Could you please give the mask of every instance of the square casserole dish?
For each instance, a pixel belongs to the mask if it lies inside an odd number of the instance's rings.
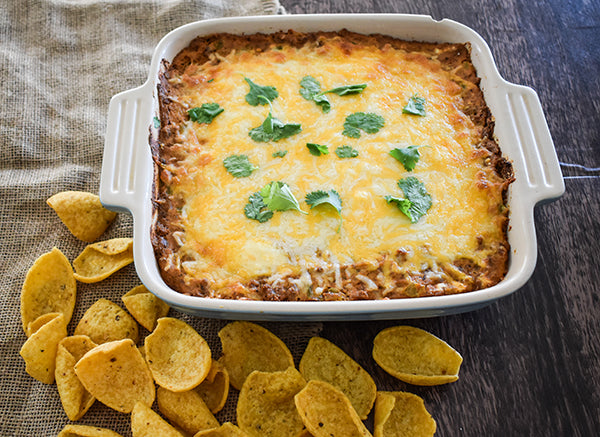
[[[107,208],[131,213],[133,217],[135,267],[141,280],[149,290],[177,310],[203,317],[255,320],[345,320],[396,319],[440,316],[478,309],[514,292],[524,285],[532,274],[536,263],[537,249],[533,213],[536,203],[556,199],[564,193],[564,185],[556,153],[537,94],[530,88],[506,82],[498,73],[489,48],[484,40],[470,28],[450,20],[435,21],[430,16],[393,14],[341,14],[337,15],[310,15],[243,17],[208,20],[189,24],[176,29],[164,37],[155,49],[148,79],[141,87],[115,95],[109,107],[100,189],[100,199]],[[512,163],[515,180],[510,186],[508,196],[510,215],[508,238],[511,250],[507,276],[499,283],[486,289],[452,295],[384,300],[316,302],[280,302],[220,299],[187,296],[168,287],[161,277],[150,238],[153,221],[152,201],[154,170],[148,136],[158,136],[153,121],[158,112],[157,86],[162,60],[170,61],[197,36],[224,32],[237,34],[270,33],[291,30],[302,32],[335,31],[345,29],[362,34],[379,33],[401,39],[428,42],[470,43],[472,61],[481,80],[480,86],[495,121],[495,136],[504,156]]]

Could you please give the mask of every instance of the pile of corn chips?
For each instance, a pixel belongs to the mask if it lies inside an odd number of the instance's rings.
[[[378,391],[374,380],[359,364],[338,347],[324,338],[312,337],[297,368],[286,344],[265,328],[255,323],[240,321],[230,322],[219,332],[222,348],[222,356],[216,361],[206,341],[192,326],[177,318],[167,317],[170,308],[141,285],[121,297],[126,310],[106,299],[100,299],[88,308],[70,336],[66,331],[76,302],[76,282],[98,282],[133,261],[131,239],[121,238],[91,244],[71,264],[57,247],[39,257],[26,275],[21,296],[22,323],[27,338],[21,350],[28,374],[46,384],[56,383],[65,414],[72,421],[78,421],[96,401],[130,416],[132,436],[217,437],[264,436],[319,437],[372,436],[363,421],[374,411],[374,436],[433,436],[437,426],[420,397],[410,393]],[[409,326],[396,326],[382,331],[374,338],[373,359],[389,374],[409,384],[422,385],[446,384],[457,380],[462,357],[446,343],[425,331]],[[94,215],[103,223],[104,229],[92,232],[76,222],[77,214],[65,213],[64,198],[72,208],[79,203],[67,195],[60,193],[48,200],[67,226],[88,238],[101,235],[111,218],[88,193],[77,193],[84,210],[79,215],[88,221]],[[88,437],[119,436],[115,431],[70,423],[60,432],[59,437]],[[237,423],[220,423],[214,416],[225,406],[231,386],[239,392],[236,408]],[[138,324],[150,331],[141,344]]]

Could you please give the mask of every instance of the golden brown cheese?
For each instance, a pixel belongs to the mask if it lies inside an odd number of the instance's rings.
[[[455,293],[486,287],[499,281],[506,271],[507,256],[505,191],[513,176],[490,136],[493,125],[490,117],[479,116],[487,110],[471,65],[457,60],[469,50],[463,45],[414,44],[408,49],[386,37],[365,37],[351,33],[306,35],[291,33],[258,38],[257,49],[252,49],[252,37],[214,36],[197,40],[173,61],[160,86],[162,131],[154,153],[161,169],[158,190],[158,226],[153,239],[165,281],[180,291],[201,296],[283,300],[380,298]],[[302,132],[277,142],[256,143],[248,133],[264,121],[271,107],[249,105],[244,98],[249,90],[245,77],[260,85],[274,86],[280,95],[272,102],[272,115],[286,123],[301,123]],[[244,207],[251,195],[273,180],[287,183],[306,214],[295,211],[276,212],[271,220],[261,224],[244,216]],[[383,196],[404,197],[397,180],[412,175],[422,182],[433,199],[431,209],[414,224]],[[320,82],[322,91],[349,84],[368,84],[361,94],[346,96],[329,95],[332,110],[325,114],[318,105],[300,96],[300,80],[308,74]],[[377,132],[354,139],[342,134],[345,117],[356,112],[375,113],[385,118],[385,126]],[[341,228],[337,212],[328,206],[311,209],[303,200],[307,192],[336,189],[343,201]],[[222,162],[230,155],[246,155],[257,168],[249,177],[236,178],[227,172]],[[225,109],[210,124],[193,122],[186,116],[188,109],[215,102]],[[411,173],[388,153],[395,148],[418,144],[421,157]],[[403,114],[402,109],[413,94],[426,98],[426,117]],[[333,150],[347,144],[360,152],[357,158],[340,159]],[[327,144],[330,153],[319,157],[309,153],[306,143]],[[277,150],[289,151],[282,159],[271,156]],[[454,51],[450,62],[441,58]],[[203,46],[202,56],[194,55]]]

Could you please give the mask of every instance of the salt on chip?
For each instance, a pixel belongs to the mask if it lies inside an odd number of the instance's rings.
[[[90,338],[84,335],[74,335],[76,336],[65,337],[58,345],[56,359],[55,378],[59,395],[65,412],[68,418],[72,421],[79,420],[95,402],[95,398],[86,390],[75,373],[74,366],[84,355],[92,349],[97,346]]]
[[[219,361],[226,368],[230,378],[230,382],[233,387],[240,390],[247,376],[255,370],[267,372],[281,371],[294,366],[293,358],[286,344],[268,330],[259,325],[249,322],[237,321],[228,324],[220,330],[218,334],[221,340],[223,354]]]
[[[192,437],[248,437],[248,435],[239,428],[230,422],[224,422],[220,427],[209,430],[201,431],[197,433]]]
[[[139,330],[136,321],[123,309],[111,301],[103,298],[101,298],[88,308],[74,330],[74,335],[86,335],[98,344],[129,338],[136,344],[139,339]]]
[[[101,204],[99,196],[91,193],[78,191],[67,191],[58,193],[52,196],[47,200],[47,204],[53,209],[72,234],[79,239],[88,242],[92,242],[99,238],[116,217],[116,213],[105,208]]]
[[[350,437],[358,437],[371,436],[348,399],[341,391],[324,381],[313,380],[308,382],[304,389],[295,396],[295,404],[307,430],[315,437],[345,436]]]
[[[82,425],[66,425],[57,437],[122,437],[121,435],[111,430],[105,428],[101,428],[92,426]]]
[[[157,384],[171,391],[179,392],[193,389],[203,381],[209,372],[212,361],[210,349],[205,339],[192,327],[183,321],[175,318],[166,317],[158,320],[157,326],[151,334],[145,338],[145,354],[148,365]]]
[[[28,271],[21,291],[21,312],[23,329],[26,333],[28,324],[44,314],[58,312],[63,313],[65,321],[68,325],[74,309],[76,297],[76,283],[71,265],[60,249],[54,248],[49,252],[40,256]]]
[[[149,370],[142,356],[131,339],[124,339],[101,344],[88,352],[75,364],[75,372],[86,390],[99,401],[111,408],[124,413],[130,413],[137,401],[151,406],[155,398],[155,386]]]
[[[326,339],[319,337],[311,338],[299,364],[299,369],[304,378],[308,381],[316,379],[327,382],[342,391],[349,399],[361,419],[365,420],[372,408],[375,400],[377,389],[374,380],[365,370],[341,349]]]
[[[269,372],[254,371],[246,379],[239,394],[237,406],[237,422],[239,427],[250,436],[265,437],[294,436],[302,431],[304,426],[294,401],[294,396],[304,388],[306,382],[300,373],[292,366],[283,371]]]
[[[398,326],[385,329],[375,337],[373,345],[373,357],[379,366],[391,375],[403,381],[414,385],[431,386],[453,382],[457,380],[462,358],[460,354],[445,342],[424,330],[409,326]]]
[[[129,312],[137,321],[141,325],[151,332],[155,327],[158,319],[167,316],[169,309],[169,305],[147,290],[144,285],[140,285],[130,290],[129,292],[122,296],[122,301]]]
[[[418,396],[411,393],[403,392],[378,392],[375,406],[374,425],[374,437],[431,437],[435,434],[436,428],[436,423],[425,407],[423,399]]]
[[[26,372],[35,379],[43,383],[50,384],[54,383],[55,377],[55,362],[58,345],[61,340],[66,337],[67,333],[65,317],[62,313],[54,313],[54,316],[28,338],[21,348],[20,353],[26,364]]]
[[[117,238],[88,245],[73,262],[73,266],[75,270],[74,276],[76,280],[86,283],[94,283],[105,279],[120,269],[133,262],[133,242],[132,238]]]
[[[200,431],[218,427],[219,423],[196,391],[192,390],[184,392],[172,392],[159,386],[157,393],[157,401],[160,412],[173,424],[177,426],[187,433],[192,435]]]
[[[215,414],[223,408],[227,400],[229,389],[229,376],[226,369],[217,361],[213,359],[210,370],[205,379],[194,390],[198,392],[212,413]]]
[[[132,437],[182,437],[184,436],[144,403],[138,401],[133,408],[131,416],[131,421]]]

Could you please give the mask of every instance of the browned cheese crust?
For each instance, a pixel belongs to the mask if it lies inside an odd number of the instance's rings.
[[[165,167],[182,159],[176,146],[180,140],[180,126],[189,119],[186,109],[174,98],[178,92],[178,85],[170,80],[176,77],[185,80],[195,80],[185,74],[188,67],[208,62],[219,63],[219,59],[234,51],[249,50],[259,53],[275,45],[287,44],[295,47],[312,46],[318,48],[322,41],[331,38],[342,38],[349,54],[355,46],[370,46],[380,49],[388,45],[398,50],[423,54],[430,60],[437,61],[443,70],[452,72],[454,80],[462,88],[461,95],[464,105],[461,109],[472,121],[478,130],[481,141],[476,147],[481,160],[495,171],[496,177],[493,183],[501,185],[505,204],[509,184],[514,180],[512,166],[502,155],[494,136],[494,121],[479,85],[480,80],[470,59],[470,46],[466,44],[448,44],[405,41],[382,35],[363,35],[344,30],[339,32],[301,33],[293,31],[247,35],[216,34],[196,38],[169,63],[164,61],[157,89],[160,106],[160,128],[158,138],[151,138],[152,155],[155,163],[154,224],[151,237],[161,274],[165,282],[176,291],[192,296],[279,301],[310,300],[352,300],[417,297],[461,293],[489,287],[501,281],[506,274],[509,256],[509,245],[506,238],[508,222],[508,206],[499,213],[505,238],[501,241],[481,243],[493,249],[483,263],[474,263],[470,258],[460,257],[449,263],[445,263],[439,271],[402,272],[398,270],[406,255],[402,250],[384,255],[376,262],[360,262],[340,265],[338,280],[318,266],[309,266],[308,273],[320,283],[324,292],[318,294],[306,293],[297,286],[298,273],[275,282],[269,276],[255,277],[237,287],[231,287],[224,292],[215,293],[206,279],[188,277],[170,259],[180,246],[173,233],[183,230],[180,214],[184,201],[171,195],[169,188],[173,175]]]

